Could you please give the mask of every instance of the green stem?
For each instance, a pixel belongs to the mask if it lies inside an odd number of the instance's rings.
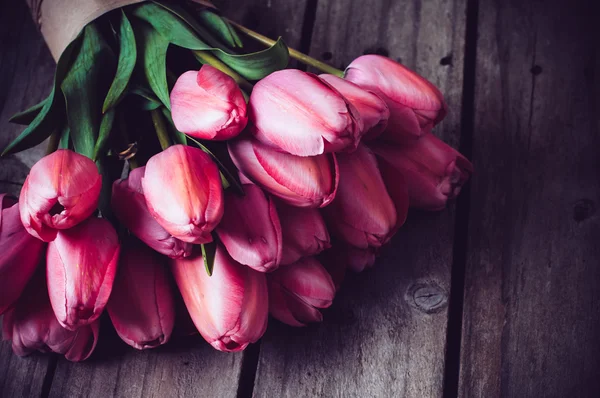
[[[209,52],[205,51],[192,51],[197,59],[204,64],[207,64],[212,66],[233,78],[238,85],[239,85],[241,89],[248,92],[252,92],[253,85],[239,74],[223,62]]]
[[[323,72],[343,78],[344,72],[327,64],[305,54],[292,48],[288,47],[290,56],[295,59],[301,62],[311,66]],[[270,46],[274,45],[276,41],[246,27],[237,23],[227,19],[229,23],[237,28],[248,36],[266,45]]]
[[[48,145],[46,151],[46,155],[48,155],[56,151],[58,148],[60,142],[61,134],[61,130],[55,130],[50,136],[48,143]]]
[[[163,150],[166,150],[171,144],[167,130],[163,119],[158,109],[151,110],[152,121],[158,137],[161,146]]]

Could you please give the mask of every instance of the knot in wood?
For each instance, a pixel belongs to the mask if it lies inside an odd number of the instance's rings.
[[[596,209],[596,205],[592,200],[588,199],[581,199],[575,203],[573,211],[573,219],[577,222],[581,222],[589,218],[595,214]]]
[[[408,288],[405,298],[412,307],[429,314],[436,313],[446,307],[448,299],[446,291],[434,282],[428,282],[426,283],[415,283]]]

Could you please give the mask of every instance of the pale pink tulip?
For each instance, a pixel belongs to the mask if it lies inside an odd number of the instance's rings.
[[[119,261],[119,268],[109,301],[106,307],[115,329],[122,340],[131,346],[140,350],[159,346],[168,342],[174,327],[175,315],[174,300],[170,277],[163,259],[157,254],[144,245],[132,239],[126,242],[121,253]]]
[[[96,209],[102,184],[102,179],[95,164],[91,159],[67,149],[61,149],[46,156],[37,162],[31,169],[22,189],[19,201],[19,206],[22,223],[29,233],[38,238],[47,242],[54,239],[58,230],[71,228],[89,217]]]
[[[473,166],[464,156],[430,133],[409,145],[395,146],[379,144],[373,146],[374,151],[380,159],[380,165],[389,187],[394,184],[395,176],[402,175],[407,184],[410,201],[410,206],[427,210],[436,211],[444,208],[448,200],[456,197],[465,183],[473,172]]]
[[[327,154],[311,157],[300,157],[278,151],[254,139],[245,138],[232,141],[228,143],[229,152],[233,161],[241,173],[273,195],[278,197],[290,205],[300,207],[323,207],[329,204],[335,197],[339,178],[336,158],[334,154]]]
[[[44,252],[45,244],[32,236],[25,230],[21,222],[17,199],[5,194],[0,194],[0,315],[8,309],[16,302],[35,270]]]
[[[160,225],[174,237],[185,242],[196,243],[207,243],[212,241],[211,232],[220,221],[223,214],[223,191],[219,171],[216,165],[208,155],[200,149],[184,145],[174,145],[154,156],[148,161],[142,181],[144,195],[150,212]]]
[[[215,348],[222,351],[239,351],[245,349],[247,345],[260,339],[266,330],[268,315],[268,294],[265,274],[235,262],[223,247],[217,246],[212,277],[208,275],[204,267],[202,256],[172,260],[172,271],[187,308],[199,332]]]
[[[328,83],[313,74],[294,69],[285,69],[273,73],[258,82],[251,93],[249,104],[249,113],[252,133],[261,141],[289,153],[300,156],[314,156],[328,152],[353,151],[360,141],[363,130],[363,124],[359,114],[355,107]]]
[[[288,205],[278,200],[277,207],[282,230],[283,238],[282,264],[290,264],[296,262],[302,257],[313,256],[330,247],[330,238],[324,221],[320,213],[317,209],[309,208],[300,208]]]
[[[145,171],[145,166],[132,170],[127,179],[118,180],[113,183],[112,191],[111,206],[113,211],[120,223],[147,245],[156,251],[172,258],[185,257],[190,255],[192,248],[192,244],[180,240],[174,237],[163,228],[154,218],[149,212],[143,192],[141,181]]]
[[[390,111],[387,105],[383,99],[373,92],[366,90],[351,82],[333,75],[323,74],[318,76],[331,85],[343,95],[358,111],[363,122],[363,141],[371,140],[379,136],[386,129],[390,115]]]
[[[352,154],[339,154],[338,158],[340,173],[340,182],[336,199],[323,211],[326,221],[331,233],[349,244],[364,249],[371,247],[378,247],[387,242],[398,228],[398,216],[394,205],[387,191],[378,168],[375,156],[366,146],[362,145]]]
[[[170,98],[173,122],[178,130],[193,137],[210,140],[226,140],[237,136],[245,127],[248,120],[246,114],[246,102],[240,89],[232,78],[226,74],[209,65],[203,65],[199,71],[189,71],[182,74],[177,80],[171,92]]]
[[[111,224],[107,220],[92,217],[86,221],[68,230],[60,231],[57,235],[56,239],[49,244],[47,254],[47,273],[48,289],[52,306],[57,319],[63,327],[73,330],[93,322],[100,316],[109,298],[115,276],[119,254],[119,244],[117,235]]]
[[[275,270],[281,262],[282,248],[282,231],[274,201],[269,195],[264,193],[256,184],[243,184],[245,196],[240,196],[230,190],[225,193],[225,210],[224,215],[216,230],[219,238],[233,259],[260,272],[269,272]]]
[[[320,263],[312,257],[306,257],[295,263],[281,268],[273,273],[267,275],[269,290],[269,311],[272,316],[280,321],[292,326],[304,326],[308,323],[322,321],[322,314],[318,309],[327,308],[331,305],[336,291],[334,283],[330,275]]]
[[[399,142],[416,139],[429,131],[444,118],[447,112],[447,106],[440,91],[430,82],[404,66],[386,57],[375,55],[365,55],[357,58],[346,68],[345,78],[363,88],[375,92],[388,104],[390,115],[387,131],[382,135],[383,139]]]

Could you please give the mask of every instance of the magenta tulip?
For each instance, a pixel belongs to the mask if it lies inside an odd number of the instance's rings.
[[[248,266],[260,272],[269,272],[275,270],[281,262],[282,248],[282,231],[276,208],[272,198],[264,193],[259,187],[253,184],[243,184],[245,196],[240,196],[230,190],[225,194],[225,213],[216,231],[221,241],[230,255],[235,261]]]
[[[23,185],[19,201],[19,206],[22,223],[29,233],[38,238],[47,242],[53,240],[56,236],[57,230],[64,230],[74,226],[88,218],[96,209],[102,184],[102,179],[93,160],[69,150],[61,149],[44,157],[33,166]]]
[[[0,314],[4,313],[15,303],[23,291],[27,283],[32,276],[44,252],[45,244],[32,236],[25,230],[21,222],[17,199],[5,194],[0,194]]]
[[[52,306],[56,316],[61,325],[70,330],[92,323],[100,316],[109,298],[115,276],[119,254],[119,246],[117,234],[111,224],[104,219],[91,218],[84,222],[66,231],[60,231],[54,241],[49,244],[47,254],[47,273],[48,289]]]
[[[329,84],[315,75],[294,69],[285,69],[273,73],[258,82],[255,86],[250,97],[249,108],[252,133],[261,141],[288,153],[300,156],[314,156],[329,152],[353,151],[359,143],[363,130],[363,124],[357,109],[335,89]]]
[[[133,234],[154,250],[172,258],[185,257],[190,255],[193,245],[175,238],[160,225],[149,212],[143,192],[141,181],[145,171],[145,166],[132,170],[127,179],[118,180],[113,183],[112,191],[111,206],[116,216],[123,225]]]
[[[340,173],[340,182],[336,198],[331,205],[324,209],[324,213],[330,232],[342,240],[354,246],[364,249],[371,247],[378,247],[387,242],[398,228],[398,216],[394,205],[387,191],[378,168],[375,156],[366,146],[362,145],[352,154],[339,154],[338,158]]]
[[[144,195],[150,212],[160,225],[174,237],[185,242],[196,243],[207,243],[212,241],[211,232],[220,221],[223,214],[223,193],[219,171],[216,165],[206,153],[199,149],[190,146],[180,145],[174,145],[154,156],[148,161],[142,181]]]
[[[317,209],[307,208],[300,208],[288,205],[278,200],[277,205],[277,210],[281,224],[283,239],[282,264],[290,264],[299,260],[300,258],[315,255],[330,247],[330,238],[324,221],[320,213]]]
[[[3,338],[12,342],[13,351],[20,356],[25,356],[35,351],[46,352],[52,352],[64,355],[67,360],[76,362],[85,360],[91,355],[95,348],[99,334],[99,320],[72,331],[61,326],[55,316],[51,307],[44,277],[44,272],[38,272],[28,285],[22,298],[17,302],[16,306],[4,315],[3,324]]]
[[[175,319],[175,313],[173,291],[170,278],[165,265],[159,255],[142,244],[131,239],[124,246],[119,261],[119,268],[108,304],[106,308],[116,331],[123,341],[137,349],[153,348],[166,343],[169,339],[173,330]]]
[[[473,172],[473,166],[464,156],[431,134],[426,135],[409,145],[399,146],[393,146],[382,144],[374,145],[373,150],[381,160],[380,165],[385,177],[389,179],[388,185],[394,184],[394,177],[401,174],[406,182],[410,199],[410,206],[427,210],[436,211],[444,208],[448,200],[456,197],[465,183]]]
[[[193,137],[209,140],[226,140],[237,136],[245,127],[248,120],[246,114],[246,103],[241,91],[233,79],[226,74],[209,65],[203,65],[199,71],[189,71],[184,73],[177,79],[170,96],[173,122],[178,130]]]
[[[268,294],[265,274],[235,262],[222,247],[218,246],[216,251],[212,276],[207,275],[201,256],[172,260],[172,271],[187,308],[199,332],[215,348],[222,351],[239,351],[245,349],[247,345],[260,339],[266,330],[268,315]]]
[[[382,137],[387,140],[402,142],[415,139],[430,131],[438,123],[444,118],[447,112],[447,106],[440,91],[431,83],[416,73],[389,58],[377,55],[365,55],[357,58],[346,69],[345,78],[363,88],[372,91],[380,96],[388,105],[390,112],[388,127]]]
[[[322,321],[322,314],[318,309],[327,308],[331,305],[336,291],[332,278],[322,265],[315,258],[307,257],[297,262],[282,268],[268,275],[269,297],[269,311],[272,316],[280,321],[292,326],[304,326],[308,323]]]
[[[300,207],[323,207],[329,204],[335,196],[338,183],[338,173],[337,162],[334,154],[328,154],[311,157],[300,157],[278,151],[254,139],[245,138],[232,141],[228,143],[229,152],[233,161],[241,173],[273,195],[278,197],[290,205]]]
[[[390,111],[387,105],[383,99],[373,92],[366,90],[351,82],[333,75],[323,74],[318,76],[327,82],[342,94],[358,111],[363,122],[363,127],[364,133],[362,137],[363,141],[371,140],[379,136],[386,129],[390,115]]]

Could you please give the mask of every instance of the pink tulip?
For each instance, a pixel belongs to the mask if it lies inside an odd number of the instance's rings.
[[[174,237],[163,228],[153,217],[150,213],[143,193],[142,184],[142,177],[144,176],[145,166],[132,170],[127,179],[118,180],[113,183],[112,192],[111,206],[116,216],[123,225],[133,234],[154,250],[172,258],[185,257],[190,255],[192,248],[192,244],[184,242]]]
[[[241,173],[273,195],[278,197],[290,205],[300,207],[323,207],[329,204],[335,196],[338,183],[338,175],[337,162],[334,154],[328,154],[311,157],[300,157],[278,151],[254,139],[239,139],[228,143],[229,152],[233,161]]]
[[[402,65],[386,57],[375,55],[365,55],[357,58],[346,69],[345,78],[363,88],[375,92],[387,103],[390,111],[390,116],[387,129],[382,138],[398,142],[416,139],[429,131],[444,118],[447,112],[447,106],[440,91],[431,83],[419,75]]]
[[[376,94],[370,91],[366,90],[351,82],[333,75],[323,74],[318,76],[328,83],[341,93],[358,111],[363,122],[364,128],[363,141],[371,140],[379,136],[386,129],[390,115],[390,111],[386,103]]]
[[[409,145],[395,146],[380,144],[373,146],[373,150],[381,160],[380,165],[384,174],[389,180],[388,186],[394,183],[393,176],[402,175],[407,184],[411,207],[434,211],[441,210],[446,206],[447,200],[455,198],[473,171],[473,166],[464,156],[431,134],[426,135]]]
[[[282,230],[283,238],[282,264],[291,264],[303,257],[315,255],[330,247],[330,238],[324,221],[320,213],[317,209],[307,208],[300,208],[288,205],[278,200],[277,207]]]
[[[3,323],[3,339],[12,341],[12,348],[16,355],[25,356],[35,351],[46,352],[52,352],[64,355],[67,360],[76,362],[85,360],[91,355],[95,348],[99,334],[99,320],[72,331],[62,327],[56,318],[51,307],[49,299],[43,272],[38,272],[28,285],[22,297],[17,303],[14,309],[9,310],[4,316]]]
[[[44,243],[30,235],[24,228],[21,222],[17,200],[5,194],[0,194],[0,315],[8,309],[16,302],[39,263],[45,247]]]
[[[322,313],[317,309],[327,308],[331,305],[336,291],[332,278],[322,265],[315,258],[307,257],[297,262],[282,268],[268,275],[269,297],[269,311],[272,316],[280,321],[292,326],[304,326],[308,323],[322,321]]]
[[[257,83],[254,87],[249,101],[250,119],[253,124],[251,130],[256,137],[261,141],[291,154],[301,156],[313,156],[325,153],[356,149],[363,131],[363,124],[357,109],[335,89],[329,84],[315,75],[294,69],[285,69],[271,74]]]
[[[100,316],[109,298],[115,276],[119,254],[119,246],[117,234],[111,224],[107,220],[96,218],[92,218],[66,231],[60,231],[54,241],[49,244],[47,254],[47,273],[48,289],[52,306],[56,316],[61,325],[70,330],[92,323]]]
[[[269,195],[265,195],[259,187],[253,184],[243,184],[245,196],[239,196],[230,190],[225,195],[225,212],[221,222],[216,229],[219,238],[232,258],[239,263],[244,264],[260,272],[269,272],[275,270],[281,262],[282,248],[282,231],[278,215],[273,200]]]
[[[378,247],[387,242],[398,228],[398,216],[393,203],[386,189],[377,165],[376,159],[372,152],[364,145],[360,145],[358,149],[352,154],[339,154],[338,159],[340,171],[340,182],[336,198],[331,205],[324,209],[324,213],[330,232],[351,245],[364,249],[371,247]]]
[[[127,242],[122,251],[119,261],[119,271],[113,287],[109,302],[106,307],[112,322],[118,334],[124,342],[137,349],[153,348],[166,343],[170,337],[174,326],[175,318],[174,300],[170,277],[160,256],[142,244],[132,239]]]
[[[185,242],[196,243],[207,243],[212,241],[211,232],[220,221],[223,214],[223,193],[219,170],[208,154],[199,149],[190,146],[180,145],[174,145],[152,157],[147,163],[142,181],[144,195],[150,212],[160,225],[174,237]]]
[[[54,239],[58,230],[68,229],[83,221],[91,215],[96,209],[102,184],[102,179],[93,160],[69,150],[61,149],[44,157],[33,166],[23,185],[19,201],[19,206],[22,223],[29,233],[38,238],[47,242]]]
[[[245,127],[248,120],[246,114],[246,102],[240,89],[231,77],[209,65],[203,65],[199,71],[189,71],[184,73],[178,78],[170,96],[173,122],[178,130],[193,137],[209,140],[226,140],[237,136]]]
[[[215,348],[222,351],[239,351],[245,349],[247,345],[260,339],[266,330],[268,315],[268,295],[265,274],[253,270],[234,261],[223,247],[218,245],[215,256],[213,273],[210,277],[205,270],[201,256],[172,260],[172,271],[187,308],[199,332]]]
[[[345,277],[348,266],[347,262],[337,249],[341,245],[337,242],[332,245],[331,248],[322,252],[317,258],[330,275],[335,286],[336,292],[340,290],[343,281]]]

